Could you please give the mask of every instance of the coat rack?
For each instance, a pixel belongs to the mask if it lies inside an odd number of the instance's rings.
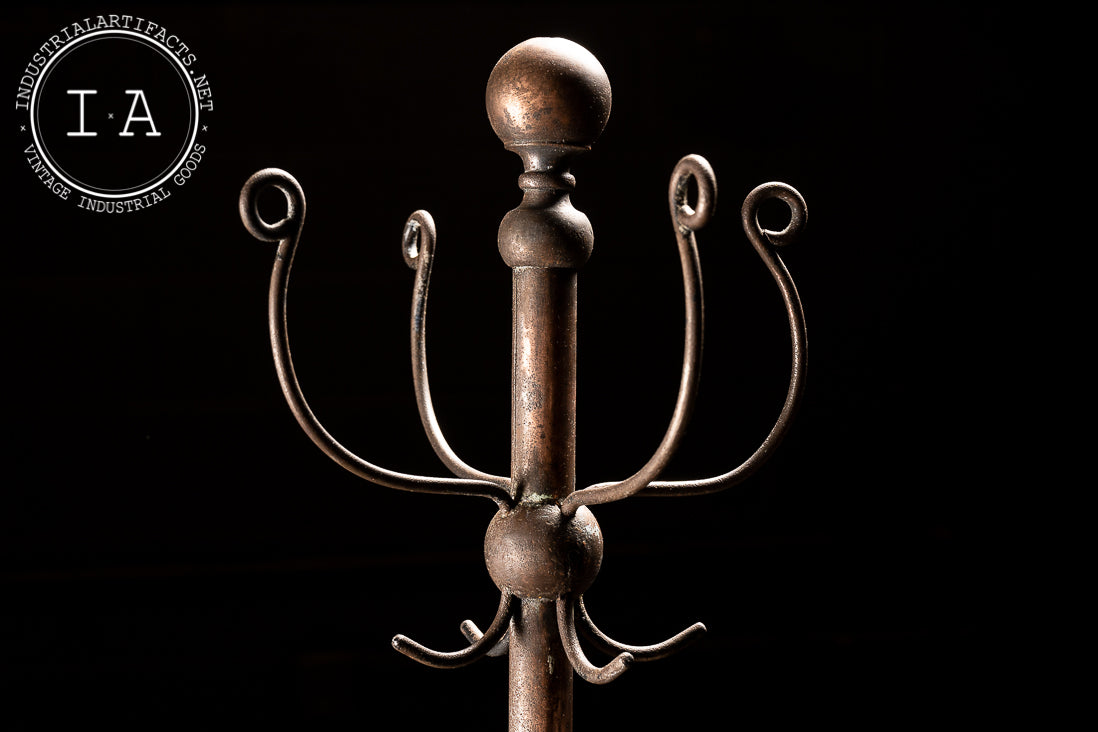
[[[611,682],[636,662],[659,659],[679,649],[706,631],[699,622],[657,646],[630,646],[611,639],[595,627],[582,598],[599,571],[603,550],[601,531],[589,507],[637,495],[686,496],[716,492],[742,482],[771,456],[786,432],[803,390],[806,358],[805,322],[796,287],[776,251],[804,228],[806,203],[796,190],[782,183],[768,183],[751,190],[741,209],[744,232],[776,281],[787,311],[792,344],[792,371],[785,404],[768,436],[744,463],[721,476],[695,481],[657,481],[678,446],[697,391],[703,332],[703,307],[700,263],[694,235],[713,215],[718,189],[710,163],[695,154],[683,158],[673,170],[669,190],[670,211],[683,271],[685,295],[685,342],[680,389],[669,427],[651,459],[627,479],[575,489],[577,275],[592,252],[594,237],[590,222],[569,200],[576,181],[570,171],[572,160],[589,149],[607,123],[611,105],[610,83],[599,61],[583,47],[561,38],[534,38],[511,49],[498,61],[489,78],[485,100],[491,125],[506,147],[520,156],[525,169],[517,181],[524,194],[519,206],[504,216],[497,236],[500,253],[513,272],[511,476],[493,476],[469,466],[451,449],[436,420],[427,375],[425,341],[426,305],[436,236],[433,218],[423,209],[412,214],[403,230],[403,258],[415,272],[411,330],[413,381],[421,420],[434,451],[456,478],[437,478],[393,472],[360,458],[339,444],[316,419],[302,394],[294,372],[285,322],[288,279],[306,214],[302,186],[287,172],[272,168],[259,171],[245,183],[239,200],[244,227],[258,239],[278,244],[269,290],[269,327],[277,375],[292,412],[311,439],[338,464],[368,481],[399,490],[484,497],[499,505],[485,536],[485,564],[501,595],[494,620],[483,632],[468,620],[460,626],[469,644],[459,650],[440,653],[399,634],[391,641],[396,650],[428,666],[456,668],[490,655],[509,657],[509,727],[511,731],[564,732],[572,729],[572,672],[595,685]],[[783,231],[762,230],[756,218],[761,203],[776,197],[788,206],[792,216]],[[288,213],[278,223],[267,223],[258,212],[260,192],[273,186],[285,195]],[[614,657],[604,666],[592,664],[578,641],[577,626],[586,631],[594,645]],[[691,180],[696,188],[696,201],[689,202]]]

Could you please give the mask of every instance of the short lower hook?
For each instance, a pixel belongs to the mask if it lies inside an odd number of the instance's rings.
[[[513,594],[504,591],[501,595],[500,604],[493,622],[482,636],[469,646],[456,652],[440,652],[432,650],[403,635],[398,635],[393,638],[392,645],[399,652],[425,665],[440,668],[458,668],[472,663],[489,654],[494,650],[509,628],[513,603]]]
[[[556,600],[558,623],[560,633],[566,655],[578,675],[586,681],[595,684],[605,684],[611,682],[627,670],[635,658],[628,652],[622,652],[603,667],[596,666],[588,660],[579,643],[574,620],[575,597],[565,596]]]

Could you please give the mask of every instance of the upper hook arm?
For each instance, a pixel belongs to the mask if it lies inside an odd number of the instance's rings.
[[[694,232],[708,222],[715,208],[717,191],[715,174],[707,161],[698,155],[689,155],[680,160],[673,172],[669,188],[669,203],[679,250],[684,282],[685,306],[685,336],[682,371],[678,396],[668,429],[652,457],[638,472],[624,481],[598,484],[570,494],[562,503],[562,509],[570,513],[580,506],[611,502],[625,498],[645,488],[662,471],[673,455],[682,437],[696,396],[699,380],[703,336],[704,306],[700,263]],[[688,185],[692,178],[697,184],[697,204],[692,208],[688,203]]]
[[[495,484],[474,480],[426,477],[401,473],[376,466],[353,454],[334,439],[318,421],[305,400],[295,374],[288,341],[286,318],[287,287],[294,254],[300,238],[305,215],[305,198],[301,186],[291,175],[279,169],[269,168],[256,173],[244,184],[239,201],[240,216],[247,230],[260,240],[279,243],[271,278],[268,301],[270,337],[278,379],[291,410],[300,425],[317,446],[336,462],[355,475],[384,486],[405,491],[484,496],[501,505],[510,504],[510,497],[507,491]],[[287,216],[273,224],[266,222],[258,212],[258,200],[261,192],[270,187],[278,188],[287,200]]]
[[[783,183],[771,182],[756,187],[745,199],[742,209],[742,222],[746,235],[771,273],[781,293],[788,318],[792,348],[792,369],[786,398],[776,422],[767,436],[753,454],[736,468],[722,475],[707,479],[690,481],[655,481],[641,491],[641,495],[664,496],[698,495],[716,492],[738,484],[751,475],[769,458],[788,431],[794,414],[803,394],[805,381],[807,337],[803,308],[794,281],[775,249],[793,240],[805,226],[807,213],[805,201],[797,190]],[[791,218],[786,227],[778,232],[762,229],[757,219],[759,208],[764,201],[774,198],[781,200],[790,208]]]
[[[403,232],[402,246],[405,262],[416,271],[411,316],[411,352],[413,379],[418,410],[429,441],[437,456],[456,476],[496,484],[507,490],[511,481],[507,478],[488,474],[473,468],[460,459],[449,445],[438,423],[433,404],[427,371],[426,350],[426,308],[436,240],[436,227],[432,216],[426,210],[418,210],[409,217]]]

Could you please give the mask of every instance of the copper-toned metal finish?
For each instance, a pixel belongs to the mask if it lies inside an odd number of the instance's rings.
[[[703,299],[700,261],[693,232],[706,224],[716,206],[716,178],[709,163],[698,155],[689,155],[680,161],[672,174],[669,196],[671,215],[677,239],[683,273],[685,297],[685,344],[680,389],[669,427],[652,458],[634,475],[621,482],[595,485],[572,494],[561,504],[565,511],[574,511],[576,506],[606,503],[625,498],[645,488],[660,474],[673,455],[681,439],[695,399],[700,375],[700,360],[703,336]],[[697,182],[698,198],[695,209],[687,204],[687,183],[691,177]]]
[[[535,38],[518,45],[503,56],[490,74],[486,95],[489,121],[506,148],[521,156],[525,171],[518,178],[523,200],[500,221],[499,252],[513,273],[511,476],[493,476],[467,465],[450,447],[435,416],[426,370],[426,304],[436,242],[435,222],[426,211],[415,211],[406,223],[402,243],[405,260],[416,272],[412,303],[411,360],[417,405],[430,445],[455,479],[408,475],[381,468],[349,452],[324,430],[306,403],[294,374],[286,329],[286,294],[290,268],[304,223],[305,201],[300,185],[286,172],[268,168],[249,178],[240,196],[240,212],[246,228],[257,238],[278,244],[269,297],[271,342],[278,376],[290,408],[309,437],[341,466],[372,482],[401,490],[483,496],[499,505],[485,536],[485,562],[502,595],[494,619],[483,634],[471,620],[460,625],[469,646],[454,652],[434,651],[398,634],[393,647],[423,664],[445,668],[462,666],[485,656],[509,656],[509,729],[554,732],[572,730],[572,672],[594,684],[611,682],[636,662],[661,659],[705,633],[701,622],[651,647],[626,645],[607,637],[592,622],[582,596],[600,571],[604,538],[589,507],[638,495],[690,495],[718,491],[742,481],[768,459],[787,430],[804,388],[806,333],[799,295],[776,250],[803,230],[807,211],[799,192],[781,183],[762,184],[748,195],[742,210],[744,231],[776,281],[788,313],[794,363],[785,405],[766,440],[744,463],[724,475],[696,481],[657,481],[682,439],[699,384],[704,315],[701,267],[695,235],[715,213],[717,181],[709,162],[696,155],[684,156],[670,176],[669,206],[684,278],[685,340],[679,395],[666,433],[649,461],[629,478],[576,490],[576,392],[578,272],[593,251],[594,235],[589,219],[571,204],[573,159],[589,150],[607,123],[611,105],[610,84],[599,62],[584,48],[560,38]],[[762,229],[756,219],[760,204],[771,197],[784,201],[791,210],[791,223],[779,233]],[[287,197],[287,216],[275,224],[266,223],[256,210],[259,191],[273,185]],[[611,660],[601,667],[589,660],[578,640],[577,624]],[[693,204],[688,200],[691,180],[697,191]]]
[[[411,345],[413,380],[418,409],[429,441],[437,456],[456,476],[496,484],[509,491],[510,482],[508,478],[489,475],[469,466],[456,455],[449,445],[438,424],[433,405],[428,378],[426,356],[426,307],[436,239],[436,231],[433,218],[427,211],[419,210],[412,214],[405,226],[402,244],[404,257],[407,264],[416,271],[411,319]]]
[[[439,668],[455,668],[467,665],[487,655],[493,655],[493,651],[508,633],[514,602],[514,595],[508,591],[501,594],[501,600],[494,619],[487,631],[482,634],[478,631],[467,647],[454,652],[440,652],[434,651],[402,635],[395,636],[392,641],[393,647],[398,651],[423,664]],[[472,625],[471,621],[465,621],[462,628]]]
[[[377,484],[396,489],[416,492],[457,494],[488,497],[503,506],[510,502],[510,494],[497,484],[478,480],[427,477],[405,474],[379,467],[353,454],[334,439],[318,421],[305,400],[295,374],[288,339],[286,319],[286,304],[289,275],[305,219],[305,196],[298,182],[286,172],[274,169],[266,169],[255,173],[245,184],[240,195],[240,213],[244,225],[253,236],[264,241],[278,243],[269,292],[269,329],[276,370],[285,397],[297,421],[317,446],[339,464],[352,473]],[[272,225],[264,221],[257,210],[260,191],[272,186],[283,192],[287,202],[287,215],[280,221]]]
[[[609,655],[628,653],[637,662],[662,659],[676,652],[699,637],[707,630],[703,623],[696,623],[669,639],[660,643],[647,646],[637,646],[622,644],[610,638],[597,628],[587,612],[581,595],[576,601],[575,610],[582,626],[597,647]]]
[[[747,195],[741,210],[743,228],[751,243],[770,271],[781,293],[787,314],[792,344],[792,364],[790,381],[785,402],[775,424],[760,446],[741,465],[722,475],[707,479],[690,481],[653,481],[639,491],[643,495],[698,495],[717,492],[738,484],[756,472],[769,458],[787,433],[802,396],[805,382],[807,338],[802,304],[792,278],[775,249],[791,242],[804,228],[807,218],[806,204],[798,191],[784,183],[772,182],[758,186]],[[761,229],[757,219],[758,210],[763,201],[773,198],[781,199],[790,209],[791,219],[784,229],[778,232]]]

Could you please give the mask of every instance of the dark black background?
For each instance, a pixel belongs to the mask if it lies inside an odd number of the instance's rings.
[[[805,237],[782,253],[804,300],[809,332],[808,392],[794,429],[769,465],[748,484],[717,496],[672,500],[636,499],[597,508],[607,553],[587,604],[602,629],[628,643],[655,642],[700,619],[711,633],[675,658],[636,668],[608,687],[575,686],[579,727],[784,729],[818,723],[869,729],[958,726],[1043,708],[1038,671],[1018,659],[1044,647],[1046,627],[1008,617],[993,590],[1022,537],[990,531],[995,506],[1016,490],[982,440],[989,427],[988,300],[975,286],[1018,241],[1011,194],[1015,124],[1031,85],[1017,20],[990,5],[732,4],[383,6],[299,4],[23,8],[5,15],[2,46],[10,94],[36,47],[65,24],[102,11],[144,15],[176,32],[194,49],[214,91],[207,155],[195,177],[156,208],[120,216],[94,215],[56,199],[28,171],[14,117],[4,189],[7,229],[3,290],[6,441],[0,511],[0,655],[4,729],[52,729],[81,720],[127,729],[504,729],[507,665],[495,658],[449,673],[416,666],[387,645],[399,631],[442,650],[461,647],[460,620],[488,624],[499,596],[482,563],[482,536],[494,509],[488,501],[395,493],[357,480],[320,454],[295,424],[277,386],[266,331],[266,292],[274,249],[245,233],[235,208],[241,183],[260,167],[284,167],[303,184],[310,208],[291,283],[289,325],[299,378],[314,410],[337,439],[366,458],[397,470],[443,474],[418,424],[409,370],[407,325],[413,276],[400,257],[400,230],[413,209],[428,208],[440,228],[427,337],[435,404],[452,445],[470,464],[507,474],[509,423],[510,274],[494,247],[499,218],[518,203],[519,159],[501,148],[484,115],[484,85],[497,58],[531,35],[563,35],[589,48],[605,66],[614,92],[610,123],[590,155],[577,163],[574,202],[594,223],[596,251],[580,276],[579,484],[626,477],[655,449],[673,407],[681,357],[681,281],[666,202],[667,177],[682,154],[704,154],[721,185],[717,220],[699,236],[709,313],[702,390],[688,437],[666,477],[695,478],[726,471],[752,452],[778,414],[788,378],[789,342],[779,295],[739,229],[739,204],[755,184],[782,179],[804,194],[810,214]]]

